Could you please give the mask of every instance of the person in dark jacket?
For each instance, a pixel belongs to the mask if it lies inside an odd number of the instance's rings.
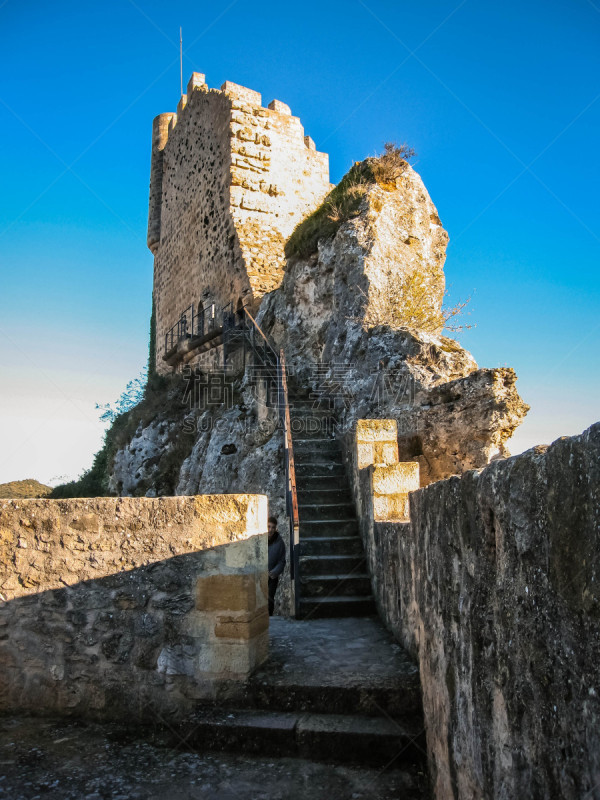
[[[286,561],[286,551],[284,542],[277,529],[277,518],[272,516],[268,520],[268,600],[269,616],[273,615],[275,596],[280,576],[284,569]]]

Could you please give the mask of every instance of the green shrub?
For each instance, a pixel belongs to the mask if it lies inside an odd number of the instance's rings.
[[[316,252],[319,239],[333,237],[343,222],[358,214],[362,200],[370,184],[374,183],[374,178],[366,162],[356,163],[329,194],[318,208],[297,226],[285,246],[285,254],[288,258],[293,257],[307,257]]]
[[[408,165],[408,160],[416,155],[414,150],[405,144],[399,145],[389,142],[384,145],[384,151],[377,157],[368,158],[361,162],[356,162],[340,182],[327,196],[321,205],[296,227],[285,246],[285,257],[307,257],[316,252],[319,240],[333,237],[344,222],[358,215],[363,198],[371,185],[377,184],[386,189],[396,189],[395,181],[404,171]]]
[[[405,143],[398,145],[392,142],[387,142],[384,146],[384,151],[376,158],[368,159],[368,161],[376,183],[386,189],[393,190],[396,188],[396,181],[405,171],[408,165],[409,159],[416,157],[416,152]]]
[[[189,409],[183,402],[185,382],[181,376],[160,376],[155,374],[148,379],[141,402],[126,411],[115,416],[105,434],[102,447],[95,456],[91,468],[83,473],[79,479],[55,487],[50,496],[54,498],[110,496],[108,481],[116,452],[130,442],[140,424],[145,427],[155,420],[166,419],[177,422],[183,418]],[[177,448],[178,454],[181,449],[190,451],[195,438],[192,436]],[[167,461],[172,462],[171,454],[164,454]],[[174,481],[168,480],[168,486],[172,485]]]
[[[156,377],[156,314],[154,294],[152,296],[152,306],[150,322],[149,343],[149,357],[147,373],[149,378]]]

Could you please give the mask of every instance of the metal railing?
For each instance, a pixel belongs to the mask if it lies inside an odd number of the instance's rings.
[[[165,354],[170,353],[180,341],[204,336],[213,331],[223,333],[223,366],[226,373],[227,357],[236,345],[242,347],[242,362],[245,370],[249,354],[256,379],[264,381],[267,389],[266,402],[269,407],[275,407],[283,430],[286,492],[286,512],[289,522],[290,574],[294,590],[296,617],[299,610],[299,517],[297,491],[285,359],[282,349],[278,352],[246,307],[234,310],[233,303],[219,309],[214,302],[204,306],[191,304],[181,315],[179,319],[165,335]]]
[[[225,309],[220,308],[212,301],[205,306],[192,304],[184,310],[177,321],[165,335],[165,353],[169,353],[180,341],[196,337],[200,337],[222,328]]]
[[[290,575],[294,590],[294,607],[295,617],[299,616],[299,591],[300,587],[299,574],[299,557],[300,553],[299,530],[299,515],[295,468],[288,393],[284,350],[280,349],[279,366],[280,379],[278,384],[280,396],[280,414],[282,418],[284,435],[285,473],[286,485],[286,512],[289,520],[290,548]]]
[[[299,557],[300,553],[299,540],[299,516],[294,455],[285,359],[283,348],[277,351],[246,307],[234,313],[231,306],[224,316],[224,344],[227,351],[237,341],[243,348],[243,364],[246,365],[247,353],[251,355],[253,366],[259,369],[259,377],[267,382],[267,404],[272,407],[270,387],[275,389],[276,406],[283,431],[286,493],[286,512],[289,522],[289,541],[290,575],[294,589],[295,617],[299,612]]]
[[[279,373],[278,368],[279,358],[276,350],[246,307],[240,308],[234,313],[231,306],[224,311],[223,336],[224,348],[223,361],[225,369],[230,351],[237,345],[242,351],[242,363],[246,369],[248,354],[251,358],[250,364],[255,379],[263,379],[267,385],[267,395],[266,402],[269,407],[275,407],[278,403],[278,389]]]

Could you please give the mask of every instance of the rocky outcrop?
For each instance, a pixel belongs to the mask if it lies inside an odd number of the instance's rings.
[[[170,447],[172,441],[177,435],[177,423],[166,420],[155,420],[145,427],[140,425],[129,442],[116,451],[108,484],[111,494],[122,496],[135,496],[140,494],[140,489],[144,487],[142,494],[155,497],[157,493],[161,458]]]
[[[419,461],[422,485],[487,464],[495,456],[506,455],[505,443],[528,410],[515,389],[516,376],[511,369],[479,369],[473,357],[455,341],[442,335],[445,249],[448,238],[420,177],[406,164],[391,184],[366,180],[367,167],[355,166],[352,181],[340,184],[345,193],[355,193],[350,217],[326,231],[335,235],[315,240],[316,253],[289,259],[282,285],[263,299],[258,316],[259,324],[285,352],[291,386],[334,397],[342,440],[358,419],[393,418],[398,423],[400,460]],[[145,417],[128,441],[120,444],[109,467],[111,492],[153,495],[248,491],[268,494],[273,512],[284,516],[283,441],[273,410],[264,409],[247,374],[235,379],[230,402],[182,410],[181,399],[171,401],[156,418]],[[333,217],[338,213],[330,198],[321,210]]]
[[[447,237],[422,182],[409,167],[392,190],[373,185],[366,192],[358,214],[341,225],[333,238],[320,242],[317,254],[290,262],[282,286],[264,299],[257,319],[284,351],[299,384],[310,384],[316,396],[320,393],[334,396],[342,427],[349,431],[358,418],[392,417],[398,420],[402,458],[420,461],[422,485],[488,463],[493,456],[506,454],[505,444],[528,410],[515,389],[516,376],[510,368],[480,370],[472,356],[455,341],[441,335],[439,322],[444,291],[443,267]]]

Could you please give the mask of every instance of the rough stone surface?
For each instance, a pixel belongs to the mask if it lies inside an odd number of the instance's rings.
[[[537,447],[519,456],[491,464],[483,470],[433,484],[410,495],[411,523],[376,523],[370,550],[374,557],[374,589],[382,619],[419,659],[432,782],[438,798],[594,798],[600,796],[600,596],[599,584],[600,530],[600,426],[599,422],[579,436],[559,439],[549,447]]]
[[[152,421],[147,427],[140,427],[136,433],[126,445],[116,451],[112,465],[109,483],[109,489],[116,494],[127,497],[139,494],[138,487],[150,484],[149,496],[155,496],[158,479],[160,457],[172,446],[173,440],[177,438],[177,422]]]
[[[264,293],[278,287],[285,267],[284,243],[297,223],[324,198],[330,187],[328,156],[306,145],[302,123],[281,103],[263,109],[260,94],[227,81],[219,90],[208,89],[203,80],[191,78],[189,92],[175,114],[162,114],[154,120],[153,134],[148,243],[155,256],[154,295],[156,311],[157,351],[156,366],[160,373],[170,371],[162,359],[165,335],[188,306],[215,301],[220,308],[232,301],[257,302]]]
[[[132,439],[116,451],[110,470],[109,485],[112,491],[126,496],[144,494],[154,497],[159,486],[158,474],[161,468],[159,455],[176,451],[184,430],[192,431],[186,435],[194,437],[191,452],[176,468],[179,476],[175,483],[175,495],[199,495],[224,492],[233,493],[247,492],[267,495],[269,499],[269,513],[279,517],[281,531],[287,544],[287,521],[285,515],[285,477],[283,465],[283,438],[274,409],[266,408],[256,387],[250,384],[247,376],[242,384],[234,383],[232,391],[223,395],[224,402],[190,409],[186,418],[172,406],[161,411],[160,418],[138,429]],[[280,580],[276,601],[276,613],[291,614],[289,562]]]
[[[192,750],[185,752],[185,743],[162,742],[158,737],[148,742],[148,731],[133,734],[114,724],[81,723],[21,717],[6,717],[0,720],[0,759],[2,766],[0,797],[7,800],[84,800],[235,800],[301,800],[309,795],[313,800],[335,800],[343,798],[358,800],[421,800],[425,798],[423,774],[395,770],[336,766],[301,759],[248,756]]]
[[[309,685],[351,685],[366,686],[397,679],[399,675],[417,676],[416,665],[401,646],[390,637],[389,633],[376,617],[302,620],[290,620],[275,616],[273,620],[270,633],[272,648],[270,661],[255,674],[254,680],[272,680],[282,684]]]
[[[368,192],[359,215],[340,226],[335,238],[319,242],[318,255],[289,262],[281,287],[264,298],[257,320],[283,350],[298,383],[310,385],[315,395],[333,395],[342,431],[352,430],[357,420],[390,416],[398,422],[400,459],[419,461],[422,485],[487,464],[494,455],[506,455],[504,444],[529,410],[515,390],[516,377],[512,369],[479,369],[471,355],[451,339],[402,327],[401,313],[390,300],[391,286],[416,270],[424,282],[431,307],[439,309],[443,293],[443,267],[446,237],[420,178],[409,168],[407,183],[390,192],[376,187]]]
[[[371,187],[367,197],[366,208],[361,217],[362,225],[355,228],[357,250],[354,254],[362,274],[355,274],[357,282],[354,289],[364,293],[360,316],[367,326],[372,327],[381,324],[399,324],[401,317],[399,309],[391,308],[391,300],[408,302],[409,297],[402,298],[398,288],[409,278],[414,278],[422,302],[421,315],[439,313],[442,304],[445,288],[443,269],[448,238],[422,180],[415,170],[408,165],[393,187],[383,188],[378,185]],[[409,290],[406,284],[405,294],[415,294]]]
[[[184,712],[192,699],[215,697],[225,682],[241,682],[266,657],[268,648],[266,497],[246,495],[217,495],[200,497],[0,501],[0,709],[55,711],[101,717],[151,717]]]

